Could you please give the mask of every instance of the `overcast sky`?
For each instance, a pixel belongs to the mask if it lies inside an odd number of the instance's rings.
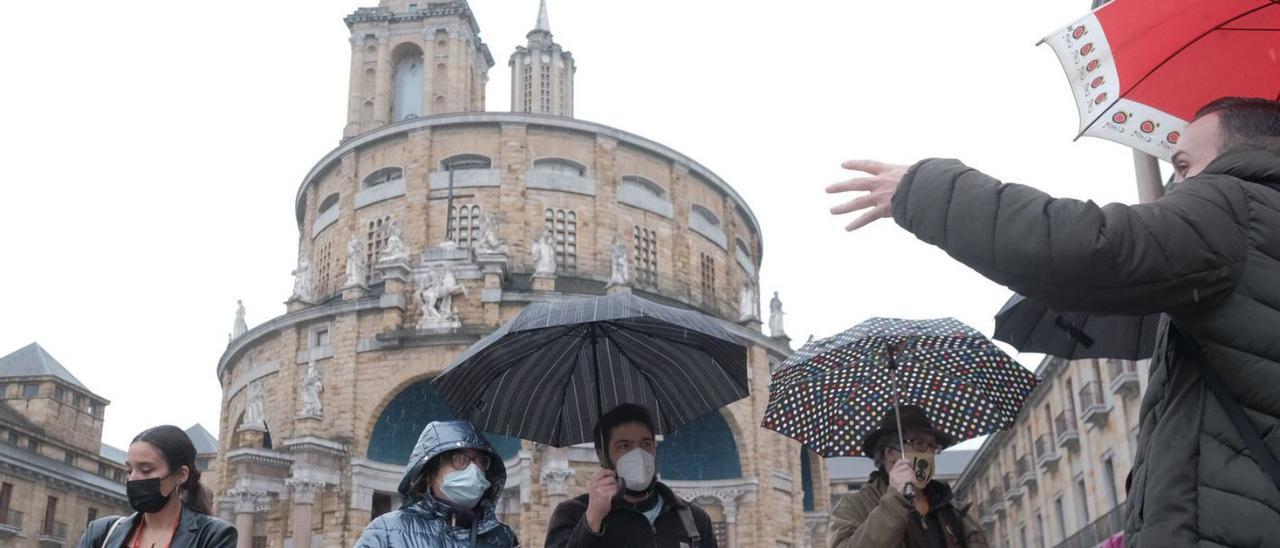
[[[0,33],[0,117],[3,121],[0,215],[0,356],[36,340],[93,391],[109,400],[103,441],[122,448],[138,431],[161,422],[217,428],[221,394],[214,372],[232,326],[236,299],[244,299],[250,327],[284,313],[298,237],[291,200],[305,172],[338,142],[345,119],[350,49],[342,17],[367,2],[330,0],[185,2],[72,0],[7,4],[5,33]],[[752,207],[764,230],[763,294],[781,291],[788,331],[799,344],[809,333],[826,336],[873,315],[915,318],[954,316],[989,334],[994,313],[1010,294],[884,220],[853,235],[825,211],[838,201],[822,192],[826,184],[847,178],[840,161],[861,156],[906,164],[928,156],[956,157],[1004,179],[1032,184],[1051,193],[1106,202],[1136,200],[1131,153],[1120,145],[1088,138],[1073,142],[1078,120],[1067,83],[1053,52],[1035,42],[1087,12],[1088,0],[890,1],[549,0],[554,37],[577,59],[576,115],[662,142],[705,164],[736,188]],[[507,58],[536,22],[537,0],[470,0],[497,65],[490,71],[488,110],[510,110]],[[1023,356],[1020,361],[1033,367],[1039,356]]]

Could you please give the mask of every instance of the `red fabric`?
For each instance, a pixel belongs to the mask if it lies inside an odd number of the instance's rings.
[[[1113,54],[1115,66],[1122,86],[1121,95],[1186,120],[1192,119],[1196,111],[1207,102],[1223,96],[1244,96],[1280,99],[1280,4],[1269,0],[1116,0],[1097,10],[1094,14],[1102,25]]]
[[[1124,532],[1114,534],[1103,543],[1102,548],[1124,548]]]

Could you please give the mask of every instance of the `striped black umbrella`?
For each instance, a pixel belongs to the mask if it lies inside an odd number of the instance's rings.
[[[707,413],[748,395],[746,348],[713,319],[701,313],[664,306],[627,294],[554,303],[530,303],[519,315],[468,349],[433,383],[458,417],[472,422],[480,430],[514,436],[558,447],[591,442],[593,425],[603,413],[623,403],[641,404],[653,413],[659,434],[667,434]]]
[[[772,374],[769,400],[762,426],[791,437],[822,456],[863,456],[863,441],[877,428],[888,411],[902,405],[920,406],[936,429],[959,441],[1011,427],[1023,403],[1039,380],[974,329],[954,319],[910,320],[874,317],[838,335],[808,343]]]

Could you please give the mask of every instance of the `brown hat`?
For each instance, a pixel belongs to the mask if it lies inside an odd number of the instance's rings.
[[[933,432],[938,444],[944,448],[955,444],[956,440],[951,436],[935,429],[922,408],[912,405],[901,406],[901,422],[903,430],[918,429],[929,430]],[[882,418],[880,427],[869,434],[864,440],[861,446],[863,455],[874,459],[878,457],[872,453],[880,438],[885,435],[896,435],[898,425],[894,410],[891,408]]]

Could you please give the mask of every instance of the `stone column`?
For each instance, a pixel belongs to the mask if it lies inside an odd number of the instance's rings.
[[[237,548],[252,548],[253,531],[256,515],[266,510],[267,491],[246,489],[233,489],[228,492],[228,496],[234,500],[235,524],[238,533]]]
[[[722,502],[723,506],[726,524],[726,543],[728,548],[737,548],[736,537],[736,524],[737,504],[736,500]]]
[[[390,104],[392,81],[394,71],[391,65],[389,39],[389,35],[380,31],[377,35],[378,46],[377,53],[377,65],[375,71],[376,82],[375,87],[373,127],[381,126],[389,122],[390,116]]]
[[[311,548],[313,521],[312,509],[314,504],[316,492],[323,490],[325,484],[320,481],[302,478],[286,479],[286,484],[291,490],[291,497],[292,505],[290,522],[294,548]]]

